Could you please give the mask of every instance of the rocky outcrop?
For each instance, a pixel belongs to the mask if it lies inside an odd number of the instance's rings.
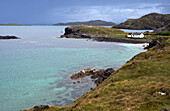
[[[19,37],[13,36],[0,36],[0,39],[21,39]]]
[[[169,24],[164,26],[165,27],[161,27],[153,31],[156,32],[170,32],[170,22]]]
[[[136,19],[129,19],[126,21],[117,25],[113,26],[113,28],[122,29],[130,29],[145,30],[156,30],[160,28],[166,27],[170,22],[170,14],[161,14],[155,13],[151,13],[146,15],[145,15],[140,18]]]
[[[47,109],[49,109],[49,106],[47,105],[36,105],[35,107],[34,105],[34,110],[32,111],[41,111]]]
[[[159,37],[154,39],[149,43],[149,45],[143,49],[148,49],[154,47],[154,49],[156,49],[164,47],[169,43],[165,41],[167,40],[164,40],[168,38]]]
[[[108,22],[100,20],[90,20],[92,21],[80,22],[74,22],[62,23],[58,23],[53,25],[67,25],[65,26],[70,25],[92,25],[105,26],[112,26],[116,24],[112,22]]]
[[[72,74],[70,77],[72,79],[81,79],[87,76],[91,76],[90,77],[94,82],[97,86],[98,85],[101,83],[111,75],[115,70],[113,68],[109,68],[105,70],[103,69],[98,69],[100,70],[94,69],[88,68],[90,69],[85,69],[77,73]]]

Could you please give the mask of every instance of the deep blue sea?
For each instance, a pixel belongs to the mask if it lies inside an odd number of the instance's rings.
[[[61,106],[67,105],[72,103],[77,97],[91,90],[89,89],[96,86],[87,78],[83,79],[81,83],[73,84],[73,80],[69,79],[71,74],[77,72],[86,68],[104,68],[113,67],[116,69],[120,67],[127,61],[135,55],[143,51],[144,51],[142,45],[136,44],[132,44],[108,42],[100,42],[83,39],[74,39],[58,38],[64,31],[65,26],[0,26],[0,35],[14,35],[23,39],[11,40],[0,40],[0,111],[18,111],[24,109],[30,108],[36,105],[45,104]]]

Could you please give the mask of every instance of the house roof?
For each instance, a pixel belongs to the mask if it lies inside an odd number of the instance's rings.
[[[139,35],[143,34],[139,32],[136,32],[132,33],[132,35]]]

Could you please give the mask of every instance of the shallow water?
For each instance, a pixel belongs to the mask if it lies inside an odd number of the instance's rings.
[[[63,39],[56,38],[63,34],[65,26],[0,26],[0,35],[15,35],[23,39],[18,40],[0,40],[0,107],[1,111],[15,111],[30,108],[36,105],[43,104],[47,104],[61,106],[70,104],[79,96],[90,90],[91,88],[96,86],[87,78],[81,80],[81,83],[73,84],[73,80],[69,79],[71,74],[77,72],[86,68],[102,68],[115,67],[115,69],[120,67],[127,61],[132,57],[140,52],[145,51],[142,49],[142,45],[138,45],[121,43],[101,42],[94,41],[83,39],[69,39],[61,38]]]

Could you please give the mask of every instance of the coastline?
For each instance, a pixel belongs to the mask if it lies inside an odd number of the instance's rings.
[[[120,97],[122,98],[127,98],[127,96],[132,98],[137,98],[140,94],[140,97],[137,99],[142,102],[137,103],[136,102],[136,99],[133,100],[129,103],[128,101],[128,104],[134,104],[135,102],[138,107],[139,105],[141,109],[140,103],[143,102],[143,104],[148,104],[148,101],[152,102],[152,98],[148,98],[148,96],[156,97],[165,92],[165,97],[164,95],[165,100],[168,99],[169,92],[168,91],[170,90],[166,90],[169,86],[159,86],[160,82],[162,84],[168,84],[164,81],[162,82],[156,77],[166,77],[163,79],[168,80],[166,76],[167,70],[166,73],[160,69],[159,69],[158,73],[157,70],[151,70],[156,66],[161,67],[165,67],[157,64],[161,64],[163,63],[158,63],[156,58],[160,56],[164,56],[164,54],[168,54],[168,43],[167,45],[162,52],[162,49],[157,48],[153,50],[149,50],[145,52],[140,53],[131,58],[130,60],[123,65],[113,73],[104,81],[97,87],[96,87],[89,92],[88,92],[84,94],[74,102],[74,103],[67,106],[60,107],[54,106],[50,106],[46,109],[42,109],[47,105],[38,105],[33,108],[25,110],[23,111],[31,111],[35,110],[35,107],[41,108],[39,109],[42,110],[56,110],[54,111],[62,110],[66,111],[67,110],[75,110],[82,109],[86,110],[88,109],[93,110],[97,109],[101,106],[106,105],[102,102],[104,101],[109,102],[113,102],[114,105],[118,105],[116,103],[118,102],[125,105],[124,101],[120,101],[122,100],[116,97],[122,96]],[[162,101],[162,99],[160,98],[156,98],[159,100],[156,100],[163,103],[165,103],[161,105],[159,103],[155,103],[157,107],[144,107],[143,111],[144,110],[157,110],[162,108],[166,108],[165,106],[164,104],[169,104],[165,102],[167,101]],[[155,65],[150,67],[145,67],[144,69],[140,69],[141,66],[138,66],[141,64],[148,64],[153,65],[151,64]],[[135,93],[138,95],[132,95],[130,94],[135,92],[133,92],[134,88],[136,91]],[[105,106],[99,110],[103,110],[109,107]],[[98,100],[102,99],[103,95],[106,95],[104,96],[105,100],[99,101]],[[135,107],[131,107],[130,106],[131,110],[135,110],[137,108]],[[115,107],[115,110],[120,110],[121,108],[119,107]],[[121,107],[126,110],[130,108],[128,107]],[[155,89],[151,89],[149,88],[154,87],[158,90],[155,91]],[[164,89],[159,89],[159,87],[163,87],[166,89],[162,91]],[[156,84],[152,84],[147,80],[151,81],[155,83]],[[96,103],[90,102],[97,99]],[[145,70],[148,69],[146,74],[143,75],[143,73],[146,73]],[[145,101],[146,100],[142,98],[146,98],[150,100]],[[144,96],[141,96],[141,90],[143,90],[142,95]],[[155,73],[149,74],[153,71],[155,71]],[[145,84],[150,85],[147,87],[144,85]],[[87,107],[90,103],[91,107]],[[153,94],[149,95],[151,91]],[[109,89],[111,88],[115,89],[113,90]],[[111,97],[112,92],[114,94]],[[167,65],[169,64],[163,64],[167,66]],[[123,88],[120,88],[120,84],[121,86]],[[163,60],[167,60],[165,59],[160,59]],[[139,69],[135,68],[139,67]],[[124,77],[125,75],[125,78],[121,78]],[[165,56],[168,57],[168,55]],[[145,71],[143,72],[140,71]],[[126,74],[128,73],[129,75]],[[163,73],[164,75],[161,74]]]
[[[153,40],[149,39],[141,39],[129,38],[115,37],[100,37],[102,36],[98,37],[82,37],[78,36],[80,37],[74,36],[70,36],[72,37],[63,35],[59,38],[67,38],[82,39],[88,39],[95,40],[100,42],[104,42],[102,41],[107,42],[113,42],[128,43],[132,43],[136,44],[141,43],[149,43]]]

